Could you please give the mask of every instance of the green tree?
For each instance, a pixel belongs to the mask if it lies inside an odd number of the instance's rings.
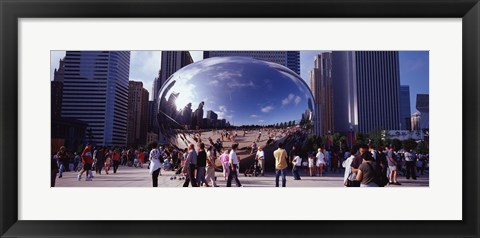
[[[417,147],[417,142],[413,139],[408,139],[403,141],[403,148],[406,150],[416,149]]]
[[[364,133],[358,132],[356,134],[356,140],[357,144],[367,144],[368,142],[367,138],[366,140],[366,135]]]
[[[397,150],[400,150],[402,147],[402,142],[398,139],[392,139],[391,142],[392,146]]]
[[[416,146],[415,150],[420,153],[425,154],[429,153],[428,149],[425,142],[423,141],[419,141],[421,142],[417,143],[417,148]]]

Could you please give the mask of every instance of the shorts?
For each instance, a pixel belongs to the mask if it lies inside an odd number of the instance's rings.
[[[397,171],[397,166],[395,165],[393,166],[388,166],[391,172],[392,171]]]
[[[87,163],[83,165],[83,169],[86,170],[91,170],[92,166],[92,164],[87,164]]]

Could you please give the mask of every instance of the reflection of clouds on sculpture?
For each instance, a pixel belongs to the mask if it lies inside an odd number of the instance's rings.
[[[301,100],[300,96],[296,96],[293,94],[289,94],[286,98],[282,100],[282,105],[287,105],[293,102],[294,102],[295,105],[299,104],[301,101]]]
[[[284,122],[294,121],[298,123],[311,119],[313,108],[313,98],[309,88],[303,80],[291,70],[280,65],[245,57],[213,57],[185,66],[170,77],[162,88],[159,95],[159,113],[158,118],[163,135],[168,130],[183,128],[192,129],[222,128],[230,124],[236,126],[253,125],[266,126]]]
[[[267,113],[271,112],[274,108],[273,106],[265,106],[267,107],[262,107],[261,110],[262,112]]]

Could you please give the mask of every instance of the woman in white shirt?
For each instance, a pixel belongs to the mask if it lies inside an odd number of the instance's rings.
[[[316,165],[318,169],[317,174],[317,176],[323,176],[323,170],[326,165],[325,156],[322,151],[322,148],[319,148],[316,157],[317,158]]]
[[[292,173],[294,177],[294,180],[301,180],[299,173],[300,172],[298,172],[301,167],[301,164],[302,160],[297,154],[292,161],[293,166]]]
[[[345,169],[344,178],[344,185],[346,184],[347,180],[348,179],[351,172],[351,164],[353,160],[355,157],[353,151],[351,152],[353,153],[348,153],[351,155],[343,162],[342,167],[346,168]],[[351,179],[352,181],[354,180],[352,179]]]
[[[158,144],[154,142],[153,144],[152,142],[152,149],[150,153],[150,160],[149,171],[152,176],[152,179],[153,187],[158,187],[158,177],[160,173],[161,167],[161,163],[159,159],[160,155],[160,151],[157,148]]]

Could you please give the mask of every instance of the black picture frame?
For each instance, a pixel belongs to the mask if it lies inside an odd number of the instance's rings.
[[[248,237],[270,236],[275,237],[319,236],[330,237],[479,237],[479,175],[478,117],[479,113],[479,55],[480,6],[477,0],[296,0],[223,1],[217,0],[145,0],[141,1],[127,0],[120,1],[64,0],[0,0],[1,35],[0,126],[0,236],[5,237],[73,237],[123,237],[127,236],[138,237],[156,236],[169,237],[184,236],[223,237],[227,236]],[[345,18],[359,17],[380,18],[462,18],[463,58],[462,98],[463,170],[462,196],[463,200],[463,221],[234,221],[188,221],[188,214],[185,221],[18,221],[17,155],[18,145],[18,24],[18,18],[77,18],[176,17],[182,18],[199,17],[253,17],[322,18],[326,17]],[[453,153],[461,148],[452,148]],[[58,208],[52,208],[52,212],[56,212]],[[401,204],[408,201],[397,201]],[[292,209],[286,205],[284,209]]]

